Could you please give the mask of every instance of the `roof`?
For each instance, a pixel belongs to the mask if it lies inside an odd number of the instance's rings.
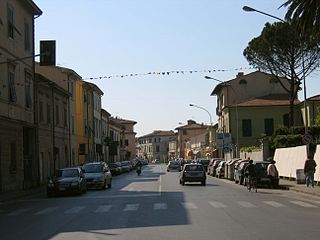
[[[259,71],[252,72],[248,74],[244,75],[240,74],[242,75],[237,75],[237,77],[229,80],[223,81],[215,86],[215,87],[211,93],[210,96],[213,96],[220,92],[223,87],[229,86],[228,82],[229,83],[230,82],[238,79],[247,77],[251,75],[263,74],[270,75],[270,74],[265,73],[258,70]]]
[[[320,95],[317,95],[313,96],[307,99],[307,101],[320,101]]]
[[[153,131],[153,132],[139,137],[139,138],[152,137],[159,136],[157,137],[164,136],[175,136],[175,134],[172,130],[168,131],[158,130],[157,130]]]
[[[270,95],[259,97],[245,101],[232,105],[237,107],[241,106],[245,107],[262,106],[286,106],[290,105],[290,102],[288,96],[285,94],[272,94]],[[295,99],[294,104],[298,104],[301,102],[297,99]]]
[[[133,124],[133,125],[137,124],[137,122],[132,120],[123,119],[116,117],[115,118],[113,117],[109,118],[111,119],[115,122],[119,123],[120,124]]]

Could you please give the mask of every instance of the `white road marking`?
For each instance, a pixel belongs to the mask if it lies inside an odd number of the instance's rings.
[[[284,207],[286,206],[282,204],[275,201],[265,201],[263,202],[271,206],[277,208]]]
[[[139,207],[139,204],[126,204],[125,209],[124,207],[123,211],[137,211]]]
[[[23,208],[25,209],[20,209],[13,212],[7,214],[7,216],[17,216],[30,210],[32,208]]]
[[[98,213],[104,213],[109,211],[112,207],[112,205],[102,205],[100,206],[93,212]]]
[[[35,215],[44,215],[49,214],[56,210],[58,208],[56,207],[48,207],[50,208],[46,208],[42,210],[35,213]]]
[[[222,202],[210,201],[209,203],[212,207],[217,208],[227,208],[227,206],[223,203]]]
[[[153,209],[156,210],[166,210],[168,208],[166,203],[154,203],[153,205]]]
[[[247,208],[252,208],[257,207],[255,205],[249,202],[243,201],[238,201],[237,203],[241,206]]]
[[[189,209],[197,209],[198,207],[193,203],[188,202],[185,202],[181,203],[184,208]]]
[[[318,208],[316,206],[302,201],[289,201],[292,203],[303,207],[310,208]]]
[[[84,206],[78,206],[74,207],[64,212],[66,214],[73,214],[77,213],[81,211],[85,208],[87,207]]]

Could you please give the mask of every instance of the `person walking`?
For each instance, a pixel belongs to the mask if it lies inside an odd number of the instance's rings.
[[[271,161],[267,167],[267,174],[270,179],[270,185],[272,188],[276,188],[278,186],[279,182],[279,174],[277,169],[275,165],[276,162],[273,160],[271,160]]]
[[[309,187],[310,183],[313,188],[314,186],[314,172],[315,174],[317,164],[316,163],[314,159],[310,156],[308,156],[308,158],[305,162],[304,168],[304,172],[306,177],[306,183],[307,187]]]

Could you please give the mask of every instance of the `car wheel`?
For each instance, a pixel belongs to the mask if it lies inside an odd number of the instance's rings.
[[[110,178],[110,181],[108,185],[108,188],[111,188],[112,186],[112,180]]]
[[[201,182],[204,187],[206,185],[206,181],[203,181]]]

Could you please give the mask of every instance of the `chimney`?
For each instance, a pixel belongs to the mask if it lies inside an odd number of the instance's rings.
[[[189,120],[187,121],[188,125],[195,124],[197,123],[193,120]]]
[[[238,78],[244,76],[244,72],[238,72],[238,75],[237,73],[236,78]]]

